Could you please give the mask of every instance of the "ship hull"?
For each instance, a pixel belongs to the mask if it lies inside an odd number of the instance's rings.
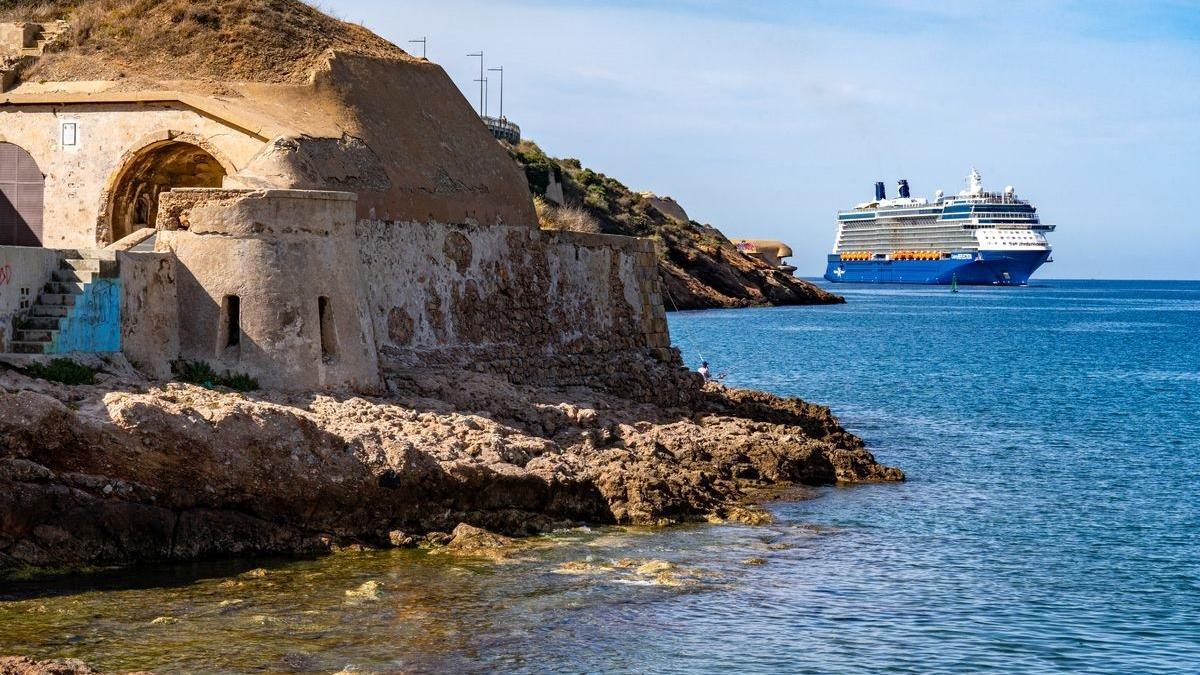
[[[1049,259],[1050,250],[999,250],[979,252],[963,259],[945,258],[938,260],[886,260],[844,261],[836,254],[829,256],[824,278],[834,283],[878,283],[948,285],[955,280],[961,285],[1025,285],[1034,272]]]

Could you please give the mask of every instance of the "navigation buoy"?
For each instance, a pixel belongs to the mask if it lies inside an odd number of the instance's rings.
[[[953,293],[958,293],[957,275],[955,272],[952,276],[951,291]]]

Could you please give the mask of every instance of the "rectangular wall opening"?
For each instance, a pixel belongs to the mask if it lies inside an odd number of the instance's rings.
[[[225,316],[224,329],[224,339],[223,344],[227,348],[240,346],[241,331],[240,324],[240,297],[233,295],[224,297],[224,312]]]
[[[318,299],[318,311],[322,358],[327,361],[331,360],[337,356],[337,341],[329,298],[321,295]]]

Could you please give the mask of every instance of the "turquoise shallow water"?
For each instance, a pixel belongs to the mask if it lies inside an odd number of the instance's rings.
[[[649,531],[615,529],[558,533],[515,560],[500,564],[456,560],[409,551],[341,554],[311,561],[258,561],[178,566],[0,590],[0,652],[80,657],[112,669],[149,668],[164,672],[502,671],[529,672],[1084,672],[1195,673],[1200,667],[1200,283],[1046,282],[1019,289],[941,289],[838,286],[851,302],[845,306],[680,313],[670,317],[674,339],[693,363],[701,352],[734,383],[825,402],[886,462],[904,467],[910,480],[904,484],[815,489],[800,500],[770,504],[779,522],[765,527],[695,526]],[[672,586],[621,565],[620,559],[669,561],[679,566]],[[564,562],[590,571],[567,574]],[[264,573],[236,575],[262,564]]]

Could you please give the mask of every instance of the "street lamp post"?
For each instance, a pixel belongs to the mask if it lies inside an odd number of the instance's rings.
[[[478,53],[471,53],[466,56],[471,57],[478,57],[480,60],[480,78],[477,80],[480,84],[480,113],[481,117],[485,116],[485,82],[484,53],[481,49]]]
[[[489,78],[486,77],[481,80],[484,94],[483,99],[482,117],[486,119],[489,110],[488,101],[490,93]]]
[[[503,103],[504,101],[504,66],[494,68],[490,68],[488,72],[499,72],[500,76],[500,111],[499,115],[501,120],[505,120]]]
[[[425,59],[427,58],[427,40],[426,36],[421,38],[407,41],[411,44],[419,43],[422,44],[422,58]]]

